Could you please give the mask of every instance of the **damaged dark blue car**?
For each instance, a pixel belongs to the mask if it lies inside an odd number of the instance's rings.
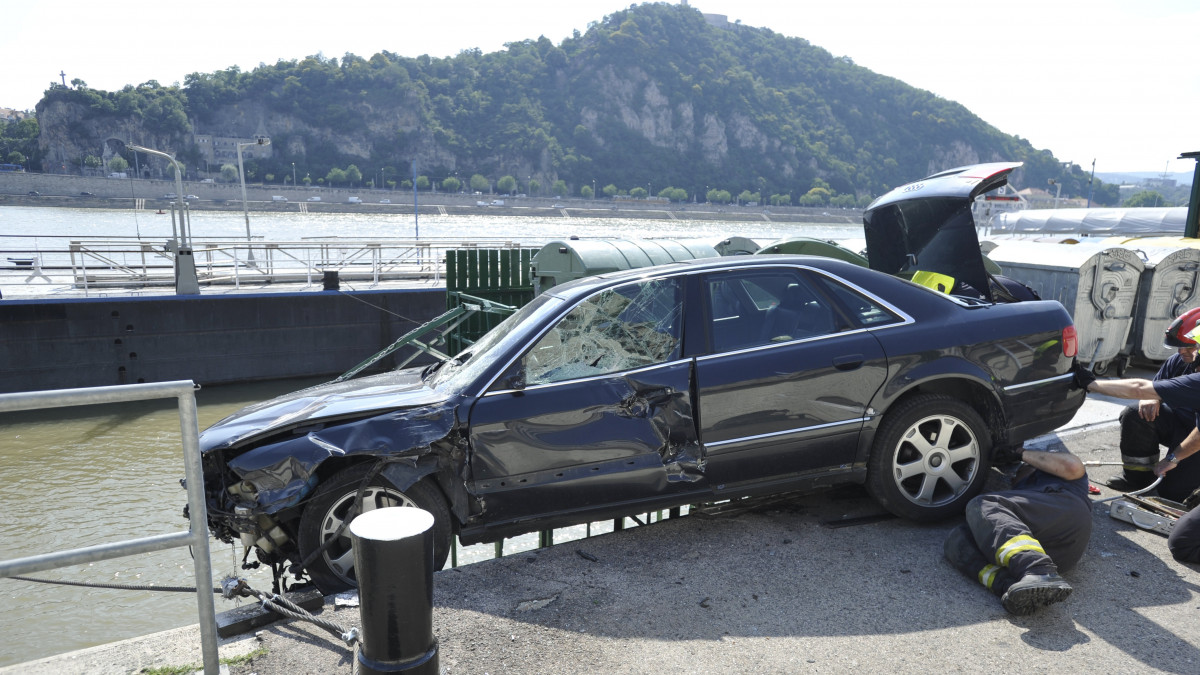
[[[1070,316],[1057,302],[1011,301],[983,268],[968,209],[973,196],[1000,185],[1015,165],[993,165],[978,177],[946,173],[953,186],[932,177],[914,189],[884,197],[866,213],[869,257],[882,271],[824,257],[765,255],[712,258],[585,278],[548,289],[456,357],[430,365],[328,383],[249,407],[207,429],[201,436],[211,532],[223,541],[240,540],[259,559],[331,593],[354,585],[353,558],[344,524],[359,511],[393,505],[419,506],[434,514],[435,567],[443,566],[454,535],[467,545],[535,531],[685,505],[860,483],[886,508],[903,517],[925,520],[955,515],[980,489],[995,454],[1068,422],[1085,395],[1070,386],[1076,337]]]

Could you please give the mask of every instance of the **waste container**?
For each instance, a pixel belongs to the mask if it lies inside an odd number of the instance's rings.
[[[859,265],[868,268],[867,258],[835,242],[807,237],[788,237],[768,244],[759,249],[755,254],[796,254],[811,255],[834,258]]]
[[[1103,375],[1114,362],[1122,372],[1128,365],[1130,332],[1133,325],[1140,278],[1145,266],[1140,256],[1129,249],[1087,244],[1058,244],[1012,241],[1004,241],[991,250],[988,257],[999,266],[1004,274],[1029,286],[1044,300],[1058,300],[1073,318],[1078,337],[1078,361],[1089,365],[1095,373]]]
[[[1177,350],[1163,345],[1164,332],[1173,320],[1185,312],[1200,305],[1200,249],[1189,247],[1140,247],[1136,240],[1125,245],[1143,257],[1145,268],[1140,279],[1134,324],[1131,333],[1130,356],[1160,363],[1170,357]]]
[[[556,285],[580,278],[620,270],[651,266],[686,260],[720,256],[714,246],[696,241],[656,240],[583,240],[575,238],[547,243],[533,257],[531,265],[535,295]]]

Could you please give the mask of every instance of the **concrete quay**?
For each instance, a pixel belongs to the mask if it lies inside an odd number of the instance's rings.
[[[1093,538],[1082,564],[1066,576],[1076,590],[1066,601],[1027,618],[1008,615],[993,596],[943,561],[941,541],[958,520],[921,525],[888,517],[859,489],[842,489],[761,504],[750,510],[672,520],[436,573],[433,618],[442,673],[653,673],[1032,672],[1200,672],[1200,569],[1171,560],[1163,537],[1109,517],[1107,504],[1095,504]],[[234,661],[222,669],[235,674],[351,673],[354,656],[342,642],[312,624],[286,620],[222,642],[220,656]],[[191,626],[0,669],[0,674],[135,673],[148,669],[201,664],[199,630]],[[1072,423],[1029,447],[1064,446],[1087,461],[1117,461],[1116,402],[1093,396]],[[357,607],[335,607],[329,598],[318,616],[348,628],[359,625]],[[1103,499],[1117,494],[1102,485],[1119,467],[1088,467]]]

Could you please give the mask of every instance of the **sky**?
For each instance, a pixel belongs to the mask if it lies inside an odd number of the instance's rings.
[[[1020,137],[1062,159],[1099,172],[1193,172],[1196,161],[1177,159],[1181,152],[1200,151],[1200,49],[1200,3],[1195,0],[1015,0],[999,3],[940,0],[791,0],[689,0],[694,9],[811,42],[871,70],[960,103],[1000,131]],[[636,3],[606,0],[583,3],[570,0],[457,0],[450,2],[283,2],[212,0],[184,3],[155,0],[37,0],[8,3],[1,15],[0,44],[8,58],[0,71],[0,107],[32,110],[50,83],[81,79],[91,88],[113,91],[155,79],[162,85],[181,84],[188,73],[220,71],[235,65],[243,70],[317,54],[332,58],[352,53],[365,58],[384,50],[403,56],[452,56],[465,49],[500,50],[505,44],[544,36],[556,44],[605,16]]]

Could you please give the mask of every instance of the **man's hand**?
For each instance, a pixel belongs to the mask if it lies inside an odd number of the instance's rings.
[[[1171,459],[1163,459],[1156,464],[1153,469],[1154,473],[1157,477],[1161,477],[1178,465],[1178,461]]]
[[[1155,400],[1144,400],[1139,402],[1139,416],[1146,421],[1154,421],[1158,416],[1160,408],[1160,402]]]
[[[1071,367],[1073,378],[1073,383],[1075,387],[1087,391],[1089,385],[1096,381],[1096,377],[1091,371],[1074,360]]]

